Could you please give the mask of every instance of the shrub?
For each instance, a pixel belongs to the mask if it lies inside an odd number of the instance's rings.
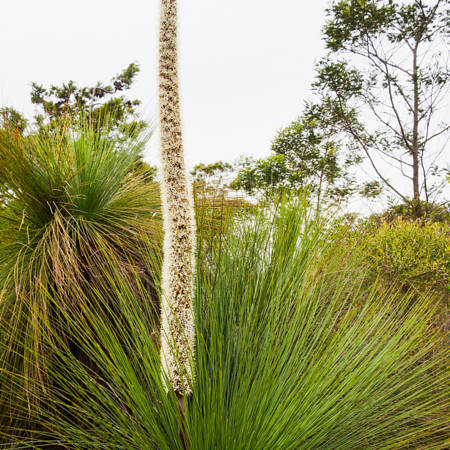
[[[398,218],[390,223],[383,221],[379,227],[374,226],[360,238],[363,251],[364,264],[371,276],[377,276],[386,283],[399,282],[407,289],[413,289],[417,291],[432,291],[439,295],[447,297],[450,292],[450,236],[448,226],[440,223],[423,220],[417,221],[411,221]]]

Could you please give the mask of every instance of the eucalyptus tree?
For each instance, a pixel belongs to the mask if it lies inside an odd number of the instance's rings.
[[[329,54],[317,64],[317,77],[313,86],[320,96],[322,105],[328,112],[331,121],[340,129],[340,133],[360,149],[367,158],[378,180],[392,193],[404,201],[409,199],[430,201],[439,194],[443,179],[434,177],[442,173],[442,168],[437,164],[446,147],[450,125],[446,114],[450,99],[449,93],[450,81],[448,62],[449,53],[447,45],[450,34],[449,0],[418,0],[402,3],[391,0],[334,0],[327,10],[328,20],[323,30],[323,35]],[[387,167],[393,167],[399,174],[395,177],[389,177],[386,172]]]

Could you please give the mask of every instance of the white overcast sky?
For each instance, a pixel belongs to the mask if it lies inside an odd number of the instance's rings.
[[[287,125],[301,113],[303,101],[311,96],[310,86],[314,76],[314,61],[326,54],[320,31],[325,22],[326,0],[179,0],[180,83],[187,163],[190,167],[200,162],[210,163],[219,160],[232,162],[241,154],[263,157],[270,153],[270,143],[278,129]],[[142,100],[145,117],[155,116],[157,96],[156,85],[159,0],[2,0],[0,22],[1,43],[0,72],[0,106],[14,106],[31,118],[34,110],[30,103],[30,85],[32,81],[47,87],[74,80],[79,86],[92,86],[98,81],[106,82],[135,60],[141,65],[141,72],[129,96]],[[148,150],[147,160],[154,164],[159,161],[157,146],[154,141]]]

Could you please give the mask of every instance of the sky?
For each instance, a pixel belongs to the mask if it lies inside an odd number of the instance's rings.
[[[310,86],[314,78],[314,62],[326,54],[320,31],[325,22],[326,0],[307,1],[303,0],[179,0],[179,60],[181,103],[187,165],[191,167],[201,162],[208,164],[220,160],[231,163],[242,154],[264,157],[270,154],[271,142],[279,129],[288,125],[301,114],[304,101],[312,96]],[[141,71],[132,89],[127,94],[130,98],[142,100],[142,114],[148,119],[155,118],[157,109],[157,67],[159,0],[3,0],[0,22],[1,50],[0,67],[0,106],[12,106],[31,117],[35,111],[30,102],[31,81],[48,87],[74,81],[80,86],[93,86],[98,81],[107,82],[133,62],[140,63]],[[154,165],[159,161],[157,140],[153,138],[147,150],[146,159]]]

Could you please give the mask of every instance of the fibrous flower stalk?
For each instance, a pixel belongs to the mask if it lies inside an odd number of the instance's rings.
[[[162,0],[160,28],[159,61],[159,115],[161,146],[161,184],[164,224],[164,255],[162,277],[162,287],[163,293],[161,327],[161,358],[163,370],[169,379],[173,390],[180,396],[183,392],[188,395],[192,392],[193,375],[192,363],[195,332],[193,306],[194,255],[195,247],[195,221],[191,188],[185,166],[183,151],[179,96],[177,57],[177,0]]]

